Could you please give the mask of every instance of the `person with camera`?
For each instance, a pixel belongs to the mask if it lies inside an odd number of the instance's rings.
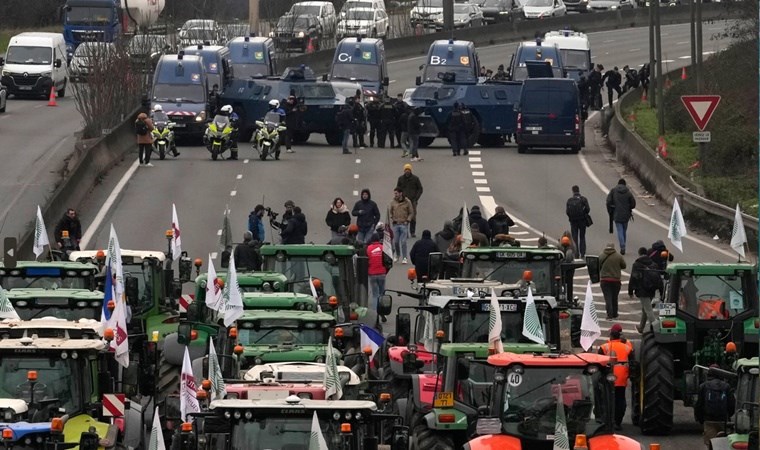
[[[288,225],[289,221],[293,218],[295,205],[292,200],[289,200],[284,203],[285,211],[282,216],[282,218],[278,223],[277,218],[279,214],[273,211],[268,207],[264,209],[270,221],[270,227],[280,230],[280,234],[281,238]]]
[[[265,229],[263,221],[263,217],[266,211],[264,206],[259,203],[249,215],[248,222],[248,229],[252,234],[252,239],[261,242],[265,242]]]
[[[292,210],[292,217],[288,220],[287,225],[282,231],[281,235],[282,239],[282,244],[305,244],[305,237],[308,231],[308,229],[305,215],[302,212],[300,207],[295,206]]]

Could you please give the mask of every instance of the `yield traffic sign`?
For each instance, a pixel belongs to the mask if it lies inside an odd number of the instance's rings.
[[[720,95],[685,95],[681,97],[682,102],[689,113],[695,124],[700,131],[704,131],[704,129],[710,120],[721,99]]]

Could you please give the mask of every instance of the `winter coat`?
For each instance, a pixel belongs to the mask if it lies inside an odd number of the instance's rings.
[[[265,242],[265,228],[264,224],[262,220],[258,215],[253,212],[249,214],[248,226],[248,230],[253,234],[253,240],[261,242]]]
[[[428,237],[424,237],[413,244],[409,254],[412,264],[414,264],[418,281],[420,281],[423,276],[429,276],[429,270],[428,257],[430,253],[437,252],[439,251],[438,247],[434,241]]]
[[[622,277],[622,270],[626,268],[626,263],[622,255],[613,248],[605,248],[599,258],[600,270],[600,278],[604,281],[620,281]]]
[[[658,268],[663,271],[665,270],[668,262],[672,262],[674,258],[673,254],[669,252],[666,247],[662,240],[657,240],[652,246],[647,253],[654,263],[657,264]],[[667,257],[663,257],[662,254],[663,251],[668,251],[668,252]]]
[[[401,189],[405,197],[409,199],[414,205],[418,202],[423,192],[423,188],[419,178],[411,172],[407,174],[406,172],[398,178],[396,187]]]
[[[296,102],[292,104],[284,101],[285,117],[285,123],[286,127],[290,130],[297,130],[302,128],[303,107]]]
[[[590,213],[590,207],[587,198],[578,193],[573,195],[566,203],[566,214],[568,218],[571,223],[581,223],[585,226],[586,219],[586,215]],[[576,202],[576,198],[580,198],[581,204],[581,210],[579,211],[574,209],[569,206],[575,202]]]
[[[351,222],[351,215],[348,209],[344,204],[338,211],[333,207],[329,209],[326,216],[325,221],[330,230],[334,232],[338,232],[339,227],[342,225],[349,226]]]
[[[622,184],[618,184],[609,191],[606,201],[608,211],[613,210],[613,221],[620,223],[626,223],[631,219],[633,210],[636,206],[636,200],[628,187]]]
[[[490,218],[487,222],[492,237],[498,234],[509,234],[509,227],[515,225],[514,221],[511,218],[508,214],[504,213],[497,213]]]
[[[607,86],[615,87],[619,87],[622,81],[622,77],[620,73],[615,70],[611,69],[604,73],[602,80],[606,80]]]
[[[472,244],[477,246],[480,247],[489,247],[489,240],[487,236],[485,234],[478,231],[473,231],[471,232],[472,236]]]
[[[421,126],[418,115],[413,111],[408,114],[407,123],[407,131],[409,135],[420,135],[421,131]]]
[[[257,249],[258,243],[252,240],[253,241],[245,242],[236,246],[233,254],[236,269],[240,270],[257,271],[261,269],[262,261]]]
[[[632,264],[631,273],[628,286],[628,292],[629,296],[634,295],[634,294],[639,297],[654,297],[658,289],[656,289],[649,291],[644,289],[639,280],[641,277],[640,272],[647,270],[656,270],[656,265],[648,255],[642,255]],[[660,282],[660,290],[662,289],[662,285]]]
[[[69,239],[78,244],[82,236],[82,232],[81,223],[78,217],[72,219],[72,218],[65,214],[59,221],[54,230],[54,235],[57,242],[62,242],[62,238],[61,236],[63,229],[69,232]]]
[[[381,242],[373,242],[368,245],[366,249],[366,255],[368,258],[368,275],[372,276],[375,275],[386,275],[387,272],[383,263],[383,246]]]
[[[295,214],[288,222],[286,227],[281,234],[283,244],[305,244],[305,237],[308,231],[306,219],[304,213]]]
[[[390,217],[393,224],[405,224],[411,222],[414,218],[414,208],[411,202],[408,198],[405,197],[401,200],[393,200],[390,205]]]
[[[486,236],[486,238],[490,239],[491,233],[491,229],[487,220],[483,218],[480,210],[478,209],[472,208],[469,215],[469,221],[471,225],[477,223],[478,225],[478,231]]]
[[[362,189],[362,194],[366,192],[368,194],[368,198],[366,201],[361,198],[355,204],[351,212],[351,215],[357,217],[356,223],[360,230],[367,230],[373,228],[381,218],[377,204],[371,199],[371,194],[369,189]]]
[[[455,109],[451,112],[448,125],[448,133],[452,134],[466,131],[463,116],[460,110]]]
[[[447,221],[442,230],[436,233],[434,237],[434,241],[438,247],[438,251],[445,254],[447,250],[457,233],[450,221]]]
[[[146,125],[148,130],[148,134],[142,135],[136,134],[137,140],[137,144],[153,144],[153,137],[151,132],[154,128],[153,121],[144,113],[140,113],[137,118],[136,122],[139,121],[143,121]]]
[[[336,119],[338,128],[341,130],[351,130],[354,128],[353,123],[353,112],[351,107],[346,105],[342,108],[338,114]]]
[[[366,130],[366,113],[365,108],[358,102],[354,104],[352,114],[355,127],[355,131],[358,133],[364,133]]]

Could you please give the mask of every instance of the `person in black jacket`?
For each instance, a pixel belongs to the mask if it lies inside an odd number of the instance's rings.
[[[76,212],[73,208],[69,208],[64,215],[59,221],[54,230],[54,234],[57,244],[60,249],[79,250],[79,246],[82,236],[82,228]],[[63,238],[63,231],[68,231],[68,238]]]
[[[591,108],[597,110],[601,108],[601,95],[600,93],[603,81],[602,80],[602,72],[604,69],[601,64],[597,64],[595,68],[589,73],[588,78],[589,94],[590,96],[588,102]]]
[[[618,100],[622,94],[621,86],[622,82],[622,77],[617,66],[612,69],[607,71],[602,78],[603,83],[606,80],[607,93],[608,97],[608,103],[610,108],[612,107],[613,99],[613,91],[618,93]]]
[[[292,93],[283,104],[285,112],[285,123],[286,129],[284,135],[284,141],[287,153],[294,153],[292,147],[293,137],[296,132],[302,128],[302,119],[305,108],[303,105],[299,104],[295,96]]]
[[[474,205],[471,209],[469,215],[469,221],[471,226],[474,224],[478,224],[478,229],[489,241],[492,235],[490,227],[488,221],[483,217],[479,205]]]
[[[366,121],[366,111],[360,100],[360,94],[358,94],[354,100],[352,114],[353,112],[353,127],[352,131],[353,147],[364,149],[366,145],[364,135],[365,135],[367,126]]]
[[[710,440],[726,429],[726,424],[734,413],[736,408],[734,395],[729,383],[714,376],[712,372],[708,369],[707,374],[707,381],[703,382],[699,388],[698,399],[694,410],[696,419],[703,424],[703,442],[711,449]],[[712,364],[709,369],[719,368],[718,364]]]
[[[369,125],[369,146],[374,148],[375,141],[375,137],[377,137],[378,147],[380,143],[380,122],[381,104],[378,100],[374,99],[366,104],[366,111],[367,121]]]
[[[402,94],[398,94],[396,99],[393,105],[394,111],[395,127],[396,139],[398,147],[403,149],[403,157],[408,156],[408,142],[407,127],[409,106],[404,102]]]
[[[616,186],[611,189],[606,199],[606,206],[615,224],[621,254],[625,256],[628,223],[632,220],[633,214],[633,210],[636,206],[636,201],[625,180],[621,178]]]
[[[633,264],[631,269],[631,273],[628,286],[628,292],[629,298],[633,298],[634,293],[640,302],[642,311],[639,325],[636,328],[638,332],[643,334],[648,320],[651,323],[655,323],[656,319],[652,306],[652,300],[658,290],[662,290],[662,281],[657,266],[647,254],[647,248],[641,247],[638,251],[639,256]]]
[[[352,154],[348,147],[348,142],[354,128],[353,123],[353,98],[348,98],[345,105],[338,114],[336,118],[337,126],[343,133],[342,142],[342,154]]]
[[[418,150],[419,140],[422,129],[419,117],[418,112],[415,108],[410,108],[407,121],[407,132],[409,143],[409,153],[411,157],[411,161],[423,161],[419,156]]]
[[[253,234],[249,231],[245,231],[244,236],[243,243],[236,246],[233,252],[236,270],[245,271],[260,271],[262,263],[261,257],[257,251],[261,243],[253,239]]]
[[[447,128],[449,136],[449,140],[452,150],[453,156],[459,156],[463,147],[466,149],[466,143],[467,135],[465,129],[464,118],[459,103],[455,101],[449,120]],[[463,140],[465,141],[464,145],[460,144]]]
[[[590,212],[590,207],[587,198],[581,195],[577,185],[571,186],[572,196],[566,201],[566,214],[569,220],[572,240],[577,243],[579,252],[581,258],[585,257],[586,251],[586,239],[587,217]]]
[[[390,147],[394,149],[396,138],[396,122],[394,104],[392,104],[390,98],[386,97],[379,108],[380,122],[377,136],[378,142],[378,148],[385,148],[386,135],[390,141]]]
[[[331,237],[334,238],[338,235],[338,231],[341,226],[349,227],[348,226],[351,222],[351,215],[342,198],[336,197],[326,215],[325,222],[332,232]]]
[[[288,221],[287,226],[282,233],[282,244],[305,244],[305,237],[308,231],[308,229],[305,215],[302,212],[301,208],[297,206],[293,208],[293,217]]]
[[[413,245],[410,251],[410,259],[415,268],[418,283],[429,278],[429,269],[428,258],[430,254],[439,251],[438,247],[431,237],[431,232],[425,229],[422,233],[422,238]]]
[[[360,199],[355,204],[350,215],[357,217],[356,222],[358,229],[357,240],[368,243],[381,217],[378,206],[371,198],[371,191],[366,188],[361,191]]]
[[[410,223],[409,231],[412,238],[416,237],[416,229],[418,205],[419,200],[423,192],[423,187],[418,176],[414,175],[412,172],[412,164],[404,164],[404,173],[398,178],[396,188],[401,190],[404,196],[410,200],[414,209],[413,218]]]
[[[490,229],[492,240],[497,234],[509,235],[509,227],[515,225],[514,221],[511,218],[506,212],[504,206],[497,206],[495,209],[495,213],[487,222]]]

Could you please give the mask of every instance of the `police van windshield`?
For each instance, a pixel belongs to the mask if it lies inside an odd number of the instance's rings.
[[[251,78],[262,78],[270,75],[269,67],[267,64],[262,62],[263,63],[233,63],[232,66],[235,77],[240,79]]]
[[[553,3],[552,0],[526,0],[524,4],[524,6],[535,7],[551,7]]]
[[[561,58],[564,66],[568,68],[579,68],[585,70],[587,70],[591,62],[589,52],[585,50],[565,49],[560,49]]]
[[[153,97],[153,101],[164,102],[173,102],[178,100],[184,103],[205,103],[205,90],[202,85],[172,84],[157,84],[154,86]]]
[[[338,79],[356,81],[377,81],[380,77],[380,70],[377,65],[349,63],[340,63],[333,66],[332,79]]]
[[[6,64],[46,65],[51,64],[52,58],[52,48],[48,47],[26,46],[18,46],[14,45],[7,48]]]

